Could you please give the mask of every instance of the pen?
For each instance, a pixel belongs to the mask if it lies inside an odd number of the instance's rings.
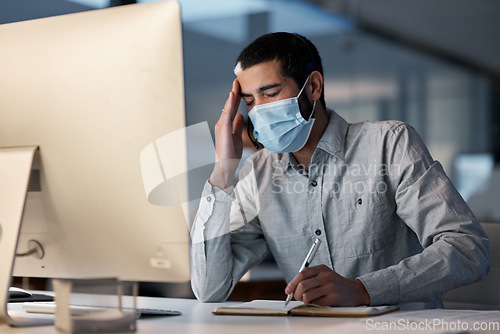
[[[306,257],[299,270],[299,273],[303,270],[309,266],[313,259],[321,242],[320,239],[316,239],[310,249]],[[284,307],[286,307],[293,297],[293,292],[290,294],[288,294],[285,303]]]

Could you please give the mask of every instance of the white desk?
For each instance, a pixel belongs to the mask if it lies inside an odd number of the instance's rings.
[[[500,327],[494,327],[484,331],[472,331],[473,322],[477,321],[482,323],[496,322],[496,326],[500,326],[500,311],[462,311],[442,310],[400,311],[385,315],[369,318],[330,318],[308,317],[265,317],[243,316],[213,316],[210,311],[223,303],[199,303],[197,300],[139,297],[138,306],[148,308],[166,308],[178,310],[184,313],[180,316],[164,317],[154,317],[137,320],[138,333],[212,334],[234,334],[299,333],[303,334],[320,333],[336,334],[377,333],[464,333],[463,327],[457,328],[457,326],[468,326],[469,331],[475,333],[500,333]],[[0,328],[0,333],[56,333],[54,326],[29,327],[17,328],[4,326]],[[432,325],[437,321],[449,323],[448,329],[438,325]],[[13,308],[21,308],[20,304],[8,304]],[[392,324],[394,330],[386,330]],[[450,327],[454,326],[455,330]],[[426,324],[426,320],[430,325]]]

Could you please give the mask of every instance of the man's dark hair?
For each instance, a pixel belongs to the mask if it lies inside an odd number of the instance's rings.
[[[309,74],[314,71],[319,71],[323,76],[323,71],[321,59],[317,50],[313,43],[303,36],[296,34],[284,32],[277,32],[264,35],[258,38],[250,44],[242,51],[237,59],[236,64],[240,64],[242,70],[245,70],[255,65],[266,62],[276,60],[280,62],[283,76],[291,77],[297,83],[298,87],[302,87]],[[321,93],[320,102],[325,109],[324,86]]]

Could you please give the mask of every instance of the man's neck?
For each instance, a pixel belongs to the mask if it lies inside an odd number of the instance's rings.
[[[294,156],[299,164],[304,167],[305,171],[308,171],[312,156],[315,151],[317,146],[327,127],[329,122],[329,117],[325,111],[322,106],[317,106],[317,111],[316,109],[315,116],[316,116],[314,125],[309,138],[306,144],[302,149],[298,151],[293,153]]]

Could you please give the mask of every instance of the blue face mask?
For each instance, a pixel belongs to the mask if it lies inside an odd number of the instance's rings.
[[[297,97],[290,98],[255,106],[248,115],[254,126],[253,135],[267,150],[276,153],[295,152],[301,149],[306,143],[308,139],[315,121],[312,117],[314,113],[316,100],[314,101],[312,113],[307,121],[303,118],[300,111],[298,99],[307,84],[309,77],[308,77]]]

